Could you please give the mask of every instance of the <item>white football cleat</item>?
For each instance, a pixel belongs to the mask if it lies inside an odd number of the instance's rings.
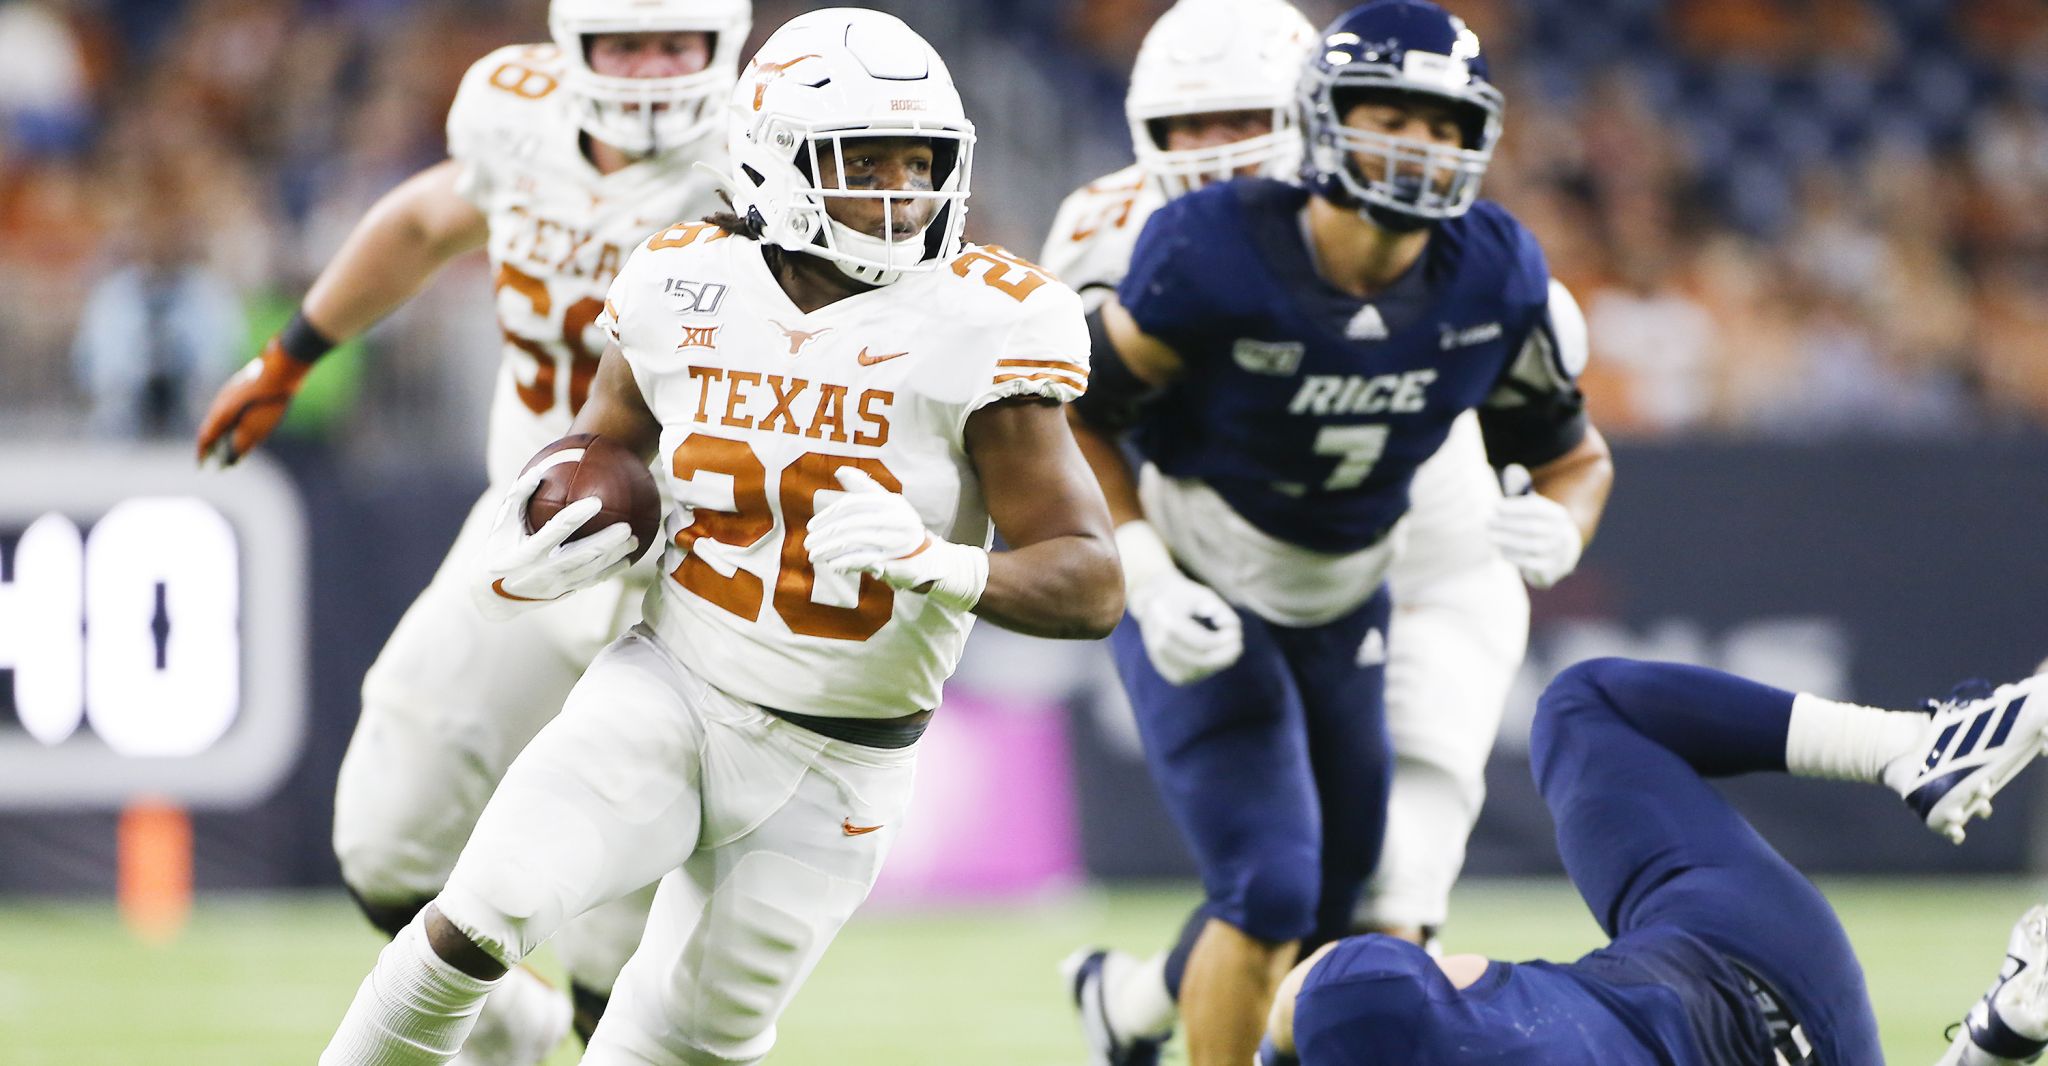
[[[1110,965],[1136,965],[1135,960],[1121,953],[1093,947],[1082,947],[1069,956],[1060,964],[1061,974],[1066,980],[1081,1021],[1084,1037],[1089,1047],[1089,1066],[1157,1066],[1165,1038],[1126,1038],[1116,1032],[1108,1017],[1105,972]]]
[[[1887,766],[1883,779],[1924,821],[1929,828],[1956,843],[1962,843],[1968,821],[1991,814],[1991,798],[2048,747],[2048,675],[2039,675],[1983,693],[1981,689],[1933,704],[1922,743]]]
[[[2012,931],[2006,960],[1997,981],[1970,1011],[1943,1061],[1943,1066],[1988,1066],[1994,1064],[2035,1062],[2048,1047],[2048,907],[2036,906],[2028,911]]]

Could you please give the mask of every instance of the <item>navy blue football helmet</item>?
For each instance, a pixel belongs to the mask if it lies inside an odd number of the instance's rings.
[[[1298,99],[1307,147],[1302,174],[1303,183],[1318,195],[1340,204],[1359,207],[1388,228],[1411,229],[1464,214],[1474,203],[1502,128],[1503,96],[1490,80],[1478,37],[1461,20],[1428,0],[1373,0],[1341,16],[1325,30],[1301,77]],[[1463,132],[1462,146],[1437,145],[1344,125],[1345,112],[1362,100],[1404,93],[1449,102]]]

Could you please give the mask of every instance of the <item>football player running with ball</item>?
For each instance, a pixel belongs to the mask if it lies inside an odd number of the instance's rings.
[[[1523,577],[1493,543],[1488,520],[1503,508],[1542,506],[1540,501],[1504,500],[1483,446],[1475,414],[1458,417],[1442,447],[1416,471],[1411,487],[1405,545],[1387,573],[1393,604],[1390,632],[1369,631],[1360,655],[1385,658],[1386,712],[1395,758],[1381,858],[1356,911],[1358,925],[1425,940],[1441,926],[1485,794],[1484,771],[1510,687],[1526,647],[1529,608]],[[1127,109],[1137,163],[1071,193],[1054,221],[1041,262],[1077,290],[1093,313],[1114,293],[1145,223],[1163,203],[1195,188],[1236,176],[1297,177],[1302,155],[1295,94],[1315,30],[1286,0],[1181,0],[1150,29],[1132,73]],[[1170,1029],[1186,945],[1138,961],[1118,951],[1083,949],[1066,962],[1067,975],[1098,1062],[1114,1066],[1148,1061]],[[1561,346],[1576,354],[1583,348],[1583,320],[1569,295],[1553,282],[1550,316]],[[1121,415],[1090,401],[1109,396],[1099,389],[1073,410],[1101,425],[1119,425]],[[1238,647],[1219,637],[1219,657]],[[1535,574],[1529,579],[1547,585],[1553,575]]]
[[[316,359],[337,343],[360,334],[417,293],[440,268],[459,255],[487,247],[504,345],[490,416],[487,461],[491,485],[473,509],[435,578],[409,609],[363,681],[363,709],[336,786],[334,843],[345,883],[374,926],[395,936],[442,886],[484,803],[514,756],[560,708],[571,686],[598,651],[638,616],[647,570],[515,619],[495,621],[482,614],[467,588],[504,487],[538,446],[562,435],[589,393],[604,341],[597,323],[607,288],[632,249],[661,227],[717,208],[717,182],[693,164],[722,160],[725,108],[752,19],[747,0],[554,0],[549,14],[553,43],[502,48],[478,61],[463,78],[448,119],[449,158],[411,178],[376,203],[316,281],[290,325],[220,391],[198,437],[201,457],[231,464],[267,439]],[[521,1066],[540,1061],[571,1024],[568,1001],[524,970],[503,983],[476,1031],[468,1061],[489,1066]],[[557,941],[586,1037],[641,932],[648,895],[593,916]]]
[[[1998,687],[1970,683],[1923,712],[1885,710],[1788,692],[1701,667],[1607,659],[1578,664],[1559,675],[1539,701],[1530,750],[1537,783],[1553,819],[1564,867],[1611,943],[1571,963],[1493,961],[1473,954],[1434,959],[1412,944],[1377,934],[1342,940],[1309,957],[1283,983],[1258,1060],[1266,1066],[1445,1066],[1476,1062],[1515,1066],[1883,1066],[1885,1059],[1861,967],[1836,915],[1818,890],[1767,844],[1708,780],[1747,773],[1783,773],[1888,786],[1930,829],[1961,843],[1967,821],[1990,813],[1992,798],[2048,744],[2048,675]],[[2037,1061],[2048,1045],[2048,908],[2035,907],[2014,927],[1998,980],[1965,1018],[1940,1066],[2010,1066]]]
[[[1163,978],[1177,991],[1194,1066],[1239,1066],[1253,1056],[1273,992],[1302,947],[1347,933],[1361,886],[1379,864],[1393,761],[1382,706],[1390,606],[1384,583],[1402,542],[1416,473],[1474,409],[1486,459],[1534,486],[1467,517],[1533,585],[1565,577],[1594,531],[1613,478],[1608,449],[1586,418],[1575,376],[1584,363],[1583,325],[1530,233],[1477,192],[1501,129],[1502,104],[1474,34],[1426,0],[1378,0],[1343,15],[1309,46],[1297,93],[1305,187],[1247,177],[1185,193],[1155,208],[1101,317],[1110,345],[1097,347],[1097,377],[1076,434],[1103,484],[1117,527],[1131,613],[1111,639],[1156,784],[1196,856],[1206,894]],[[1145,1062],[1136,1031],[1094,1041],[1109,1061]],[[1124,431],[1143,466],[1134,474],[1117,440]]]
[[[1106,506],[1067,426],[1062,406],[1086,390],[1089,340],[1077,296],[1003,250],[961,244],[974,137],[943,61],[901,21],[873,11],[830,8],[793,19],[765,43],[732,97],[733,213],[661,231],[632,256],[614,283],[601,324],[613,337],[573,431],[606,437],[655,462],[672,498],[658,580],[642,623],[606,648],[503,778],[439,897],[382,952],[321,1061],[332,1064],[442,1063],[457,1051],[481,1001],[504,973],[579,914],[658,880],[652,916],[583,1061],[742,1066],[768,1055],[778,1017],[875,880],[909,801],[915,748],[977,615],[1033,635],[1094,639],[1122,615],[1122,586]],[[471,578],[530,603],[621,567],[632,542],[618,527],[554,552],[591,505],[572,504],[531,534],[520,515],[548,460],[513,484],[496,533],[499,565]],[[999,529],[1009,549],[988,550]]]

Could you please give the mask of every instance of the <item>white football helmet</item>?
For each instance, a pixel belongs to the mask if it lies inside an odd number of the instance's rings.
[[[974,133],[944,62],[928,43],[896,17],[867,9],[835,8],[812,11],[791,20],[769,38],[743,73],[732,99],[730,148],[735,211],[759,229],[765,241],[786,250],[817,255],[833,261],[853,279],[883,286],[909,272],[933,269],[958,251],[967,205]],[[890,190],[819,186],[821,148],[841,159],[848,142],[877,137],[928,138],[934,155],[930,190]],[[919,232],[875,237],[832,220],[825,207],[831,198],[880,199],[892,217],[896,203],[909,200],[933,201],[934,212]]]
[[[1226,180],[1241,168],[1256,166],[1261,175],[1291,180],[1300,164],[1302,146],[1297,124],[1295,88],[1315,34],[1308,20],[1286,0],[1180,0],[1152,26],[1141,45],[1132,74],[1125,107],[1138,163],[1169,199],[1214,180]],[[1270,111],[1272,127],[1269,133],[1223,145],[1173,151],[1164,147],[1164,120],[1174,116],[1245,110]]]
[[[673,149],[697,140],[717,128],[720,107],[737,76],[738,57],[751,29],[751,0],[551,0],[549,21],[551,34],[568,63],[564,84],[574,100],[579,124],[591,136],[637,158]],[[647,78],[605,76],[592,69],[588,60],[587,39],[596,33],[703,32],[711,35],[711,58],[702,71],[673,77]]]

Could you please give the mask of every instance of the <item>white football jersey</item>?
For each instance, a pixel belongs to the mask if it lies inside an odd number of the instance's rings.
[[[700,159],[722,166],[723,146],[715,136],[603,176],[582,152],[582,134],[561,84],[566,65],[554,44],[503,47],[471,66],[460,86],[447,125],[449,155],[462,167],[457,190],[489,219],[488,251],[504,348],[490,416],[487,468],[494,484],[511,478],[539,448],[567,433],[573,414],[581,407],[605,344],[595,324],[610,284],[631,251],[650,234],[679,220],[699,218],[721,208],[715,180],[692,165]]]
[[[1093,312],[1109,299],[1126,274],[1136,241],[1148,218],[1166,201],[1156,182],[1148,180],[1138,165],[1134,164],[1081,187],[1067,196],[1058,210],[1041,257],[1041,264],[1082,296],[1086,310]]]
[[[792,304],[764,261],[762,245],[703,223],[665,229],[632,255],[613,287],[607,315],[644,399],[662,426],[657,468],[675,502],[665,517],[664,576],[646,602],[646,618],[685,666],[728,694],[770,708],[814,715],[893,717],[933,708],[966,640],[973,616],[868,578],[814,570],[804,541],[810,517],[839,490],[836,471],[854,465],[909,499],[935,537],[986,548],[994,531],[962,434],[970,413],[998,399],[1028,395],[1070,402],[1086,389],[1089,341],[1078,297],[1037,268],[997,248],[969,246],[938,269],[848,297],[807,315]]]

